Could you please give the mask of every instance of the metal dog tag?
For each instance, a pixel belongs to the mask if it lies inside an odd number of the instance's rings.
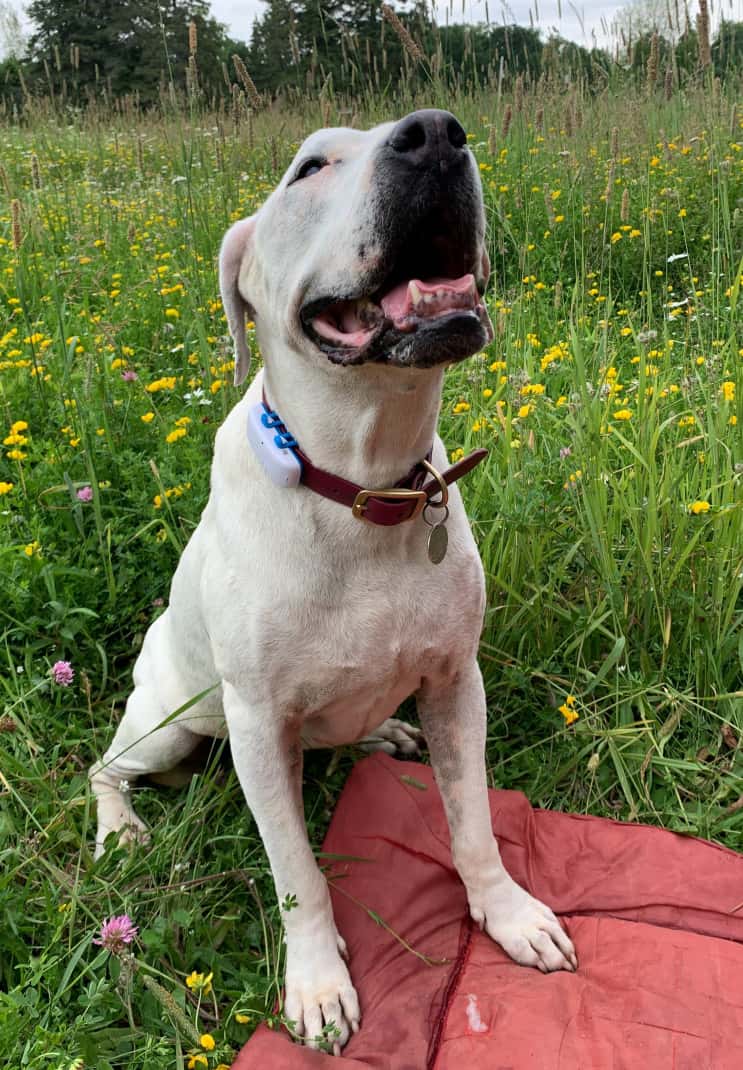
[[[427,551],[429,559],[434,565],[442,562],[446,555],[448,547],[448,533],[445,525],[449,515],[448,506],[429,502],[424,508],[422,515],[425,523],[431,528],[427,541]],[[434,522],[428,519],[426,514],[428,509],[444,508],[443,518]]]
[[[433,564],[437,564],[441,563],[446,555],[448,546],[448,534],[444,522],[440,522],[432,526],[427,542],[427,550],[429,559]]]

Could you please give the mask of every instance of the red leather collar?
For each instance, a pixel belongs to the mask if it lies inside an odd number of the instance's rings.
[[[414,518],[431,499],[435,499],[441,492],[439,481],[434,475],[426,481],[428,471],[423,462],[417,462],[409,472],[391,488],[368,489],[337,475],[328,472],[314,465],[297,444],[292,449],[302,464],[301,483],[316,493],[337,503],[352,509],[354,516],[375,525],[392,526]],[[481,448],[473,451],[439,474],[448,486],[466,474],[486,458],[488,450]],[[272,412],[264,391],[262,400],[267,411]],[[425,459],[430,462],[431,450]]]

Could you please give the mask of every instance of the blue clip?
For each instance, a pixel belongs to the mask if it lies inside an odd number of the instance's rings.
[[[270,429],[282,426],[282,422],[279,414],[274,411],[266,409],[261,415],[261,423],[265,428]]]
[[[289,432],[285,430],[274,436],[274,444],[281,449],[289,449],[293,450],[299,446],[295,438]]]

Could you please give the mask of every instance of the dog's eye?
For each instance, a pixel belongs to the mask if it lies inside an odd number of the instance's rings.
[[[293,181],[297,181],[311,176],[317,173],[326,166],[327,161],[319,158],[311,158],[303,162],[299,167],[294,177]]]

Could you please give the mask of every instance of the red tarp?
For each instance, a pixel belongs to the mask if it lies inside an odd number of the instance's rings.
[[[376,754],[356,766],[340,799],[324,847],[327,853],[355,857],[329,866],[336,924],[348,943],[351,974],[360,998],[363,1022],[338,1059],[292,1044],[285,1034],[261,1026],[237,1058],[235,1070],[348,1070],[365,1067],[393,1070],[694,1070],[743,1070],[743,857],[706,842],[646,826],[534,809],[520,792],[490,791],[492,822],[505,864],[513,877],[562,917],[576,946],[580,969],[547,975],[515,964],[469,921],[465,893],[451,864],[448,829],[430,768]],[[427,965],[364,910],[370,908],[416,952],[445,963]]]

